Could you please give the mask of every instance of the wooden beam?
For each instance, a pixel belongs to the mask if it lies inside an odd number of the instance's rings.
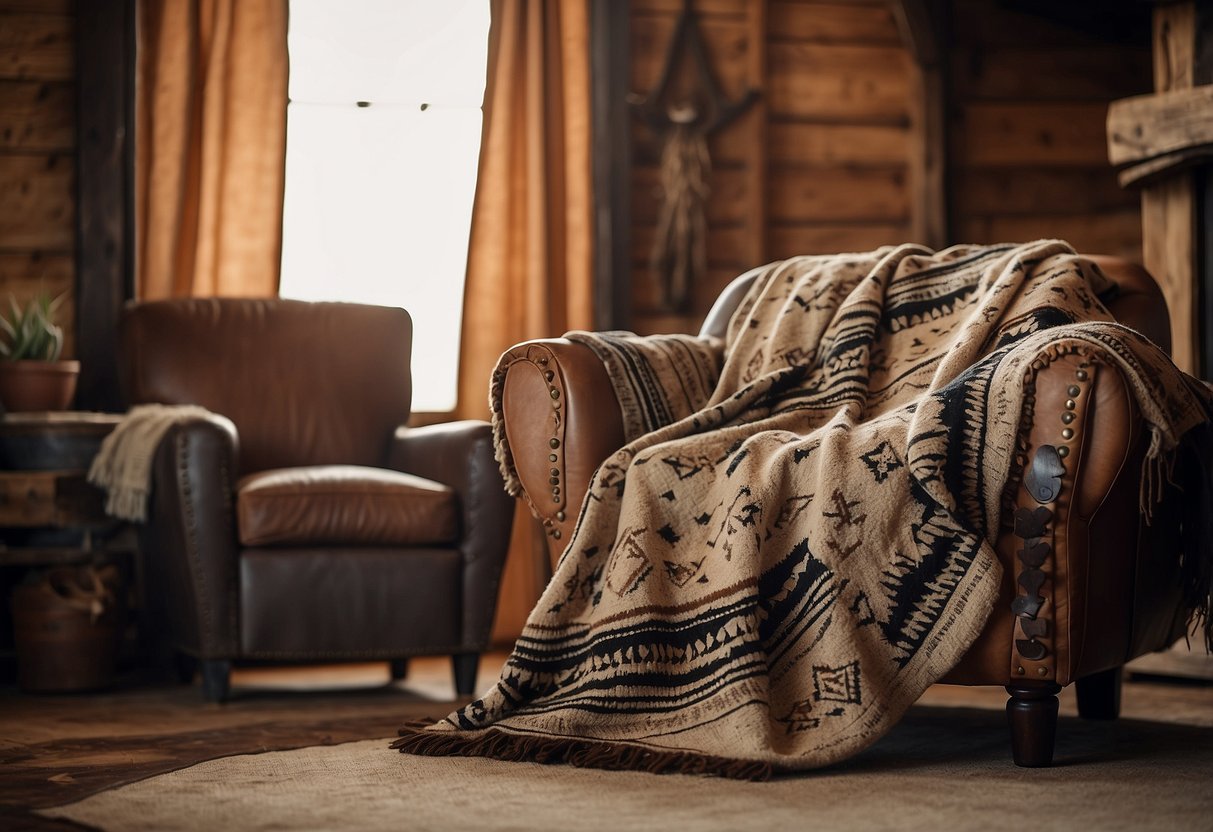
[[[1121,167],[1200,145],[1213,144],[1213,85],[1209,85],[1123,99],[1112,103],[1108,108],[1107,125],[1108,158],[1114,166]]]
[[[627,103],[630,66],[629,25],[630,3],[625,0],[591,0],[590,15],[591,100],[594,225],[594,325],[599,330],[625,329],[629,326],[631,277],[630,246],[631,115]]]
[[[117,370],[117,323],[123,304],[133,296],[133,170],[134,0],[92,0],[77,4],[77,174],[77,343],[82,365],[76,402],[79,409],[119,410],[123,406]]]
[[[748,88],[760,90],[760,95],[744,118],[745,122],[741,127],[747,131],[751,145],[750,156],[745,174],[747,211],[746,223],[747,235],[746,266],[753,267],[767,262],[767,218],[769,162],[767,84],[767,64],[766,41],[768,13],[768,0],[751,0],[747,8],[748,50]]]
[[[916,70],[912,89],[913,103],[911,120],[909,172],[912,206],[912,236],[915,241],[937,249],[949,243],[947,161],[947,111],[948,87],[941,56],[948,54],[945,46],[944,11],[933,0],[898,0],[892,4],[894,15],[906,46],[913,56]]]
[[[1167,302],[1171,320],[1172,358],[1180,369],[1193,373],[1199,372],[1199,331],[1197,321],[1198,248],[1196,214],[1197,200],[1193,176],[1181,174],[1150,186],[1142,191],[1143,262],[1145,266],[1157,280]],[[1156,6],[1154,10],[1152,35],[1155,89],[1160,93],[1190,90],[1194,83],[1196,4],[1189,3]]]

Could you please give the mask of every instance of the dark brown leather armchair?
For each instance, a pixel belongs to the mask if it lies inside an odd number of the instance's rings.
[[[1145,439],[1139,414],[1119,371],[1110,367],[1080,367],[1076,356],[1054,359],[1037,377],[1035,421],[1021,426],[1031,461],[1045,445],[1069,456],[1058,492],[1029,494],[1034,483],[1017,485],[1018,506],[1033,508],[1047,503],[1055,516],[1041,534],[1054,553],[1047,562],[1040,616],[1017,614],[1012,604],[1024,592],[1019,581],[1027,567],[1017,555],[1024,546],[1025,529],[1004,528],[995,547],[1005,572],[1000,598],[984,630],[964,658],[942,681],[970,685],[1003,685],[1008,690],[1014,760],[1022,766],[1048,765],[1052,759],[1058,703],[1055,695],[1063,686],[1076,681],[1080,713],[1088,718],[1113,718],[1119,714],[1120,667],[1138,655],[1167,646],[1182,633],[1185,622],[1176,560],[1155,537],[1165,531],[1166,523],[1143,524],[1137,507]],[[553,564],[571,532],[594,469],[623,444],[623,428],[618,405],[604,368],[588,347],[559,338],[526,342],[508,351],[502,406],[506,434],[528,502],[546,529]],[[1119,286],[1108,307],[1116,317],[1169,351],[1170,337],[1166,303],[1151,276],[1139,267],[1120,259],[1096,257],[1098,264]],[[759,270],[739,277],[722,293],[702,326],[701,334],[723,337],[730,317]],[[550,389],[555,387],[564,405],[564,426],[553,425]],[[560,454],[548,454],[551,436],[560,436]],[[563,487],[562,502],[553,502],[551,481]]]
[[[205,696],[213,701],[227,698],[231,661],[389,660],[398,679],[411,655],[450,653],[459,695],[473,693],[478,654],[488,642],[512,519],[512,501],[504,493],[487,423],[471,421],[410,429],[412,323],[405,310],[364,305],[273,300],[204,299],[136,303],[126,310],[121,325],[124,383],[129,403],[197,404],[215,415],[184,420],[170,429],[155,451],[148,523],[142,528],[147,603],[155,626],[175,650],[201,660]]]

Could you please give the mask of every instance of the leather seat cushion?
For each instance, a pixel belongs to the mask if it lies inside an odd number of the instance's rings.
[[[360,466],[330,465],[269,470],[248,475],[237,483],[237,518],[240,543],[246,546],[349,544],[398,545],[431,545],[455,542],[457,531],[457,496],[451,488],[440,483],[396,471]]]

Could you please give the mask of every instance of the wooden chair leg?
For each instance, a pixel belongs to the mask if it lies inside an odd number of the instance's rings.
[[[202,679],[202,687],[204,699],[208,702],[217,703],[226,702],[230,694],[230,682],[231,662],[226,660],[202,660],[200,663]]]
[[[408,670],[408,658],[398,658],[389,661],[391,679],[395,681],[402,680],[406,678]]]
[[[475,691],[479,657],[479,653],[461,653],[452,655],[452,661],[456,694],[461,697],[471,697]]]
[[[1077,706],[1080,716],[1087,719],[1102,720],[1112,720],[1119,717],[1122,681],[1122,668],[1116,667],[1077,680],[1076,685]]]
[[[1061,687],[1055,684],[1035,686],[1006,686],[1009,697],[1006,707],[1011,733],[1013,759],[1016,765],[1024,767],[1046,767],[1052,765],[1058,710],[1058,700],[1056,696]]]

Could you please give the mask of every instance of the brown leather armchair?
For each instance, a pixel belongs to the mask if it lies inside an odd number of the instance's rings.
[[[1046,503],[1055,515],[1046,529],[1003,528],[995,546],[1005,572],[1000,598],[983,632],[944,683],[1006,686],[1015,762],[1026,767],[1051,764],[1060,687],[1076,681],[1080,713],[1087,718],[1114,718],[1119,714],[1120,666],[1140,654],[1165,647],[1181,634],[1185,623],[1176,558],[1166,556],[1165,523],[1143,524],[1137,507],[1145,445],[1141,418],[1119,371],[1110,367],[1080,367],[1076,356],[1058,358],[1038,373],[1034,422],[1021,427],[1033,465],[1016,489],[1018,506],[1031,509]],[[527,501],[546,529],[553,564],[572,530],[594,469],[624,443],[619,408],[605,370],[588,347],[558,338],[525,342],[508,351],[502,405],[506,435]],[[1167,309],[1160,290],[1146,270],[1120,259],[1095,257],[1096,262],[1119,286],[1108,308],[1119,319],[1169,351],[1170,337]],[[1041,615],[1027,615],[1015,599],[1026,594],[1019,580],[1030,567],[1020,560],[1025,538],[1040,533],[1053,549],[1043,581]],[[721,294],[702,326],[701,334],[723,337],[730,317],[756,275],[756,270],[738,278]],[[1069,458],[1059,482],[1040,472],[1046,456],[1063,446]],[[564,404],[564,425],[554,425],[549,392],[554,386]],[[552,482],[558,482],[564,493],[554,499]],[[559,442],[560,454],[550,454],[549,442]]]
[[[155,451],[148,517],[142,537],[147,604],[155,627],[179,653],[202,660],[204,694],[212,701],[227,698],[231,661],[390,660],[395,679],[404,675],[407,656],[451,653],[456,691],[465,696],[473,693],[478,655],[488,642],[512,520],[512,500],[505,495],[487,422],[467,421],[420,428],[404,427],[410,415],[412,322],[402,308],[276,300],[203,299],[134,303],[125,311],[121,327],[124,385],[129,403],[197,404],[215,414],[185,420],[171,427]]]

